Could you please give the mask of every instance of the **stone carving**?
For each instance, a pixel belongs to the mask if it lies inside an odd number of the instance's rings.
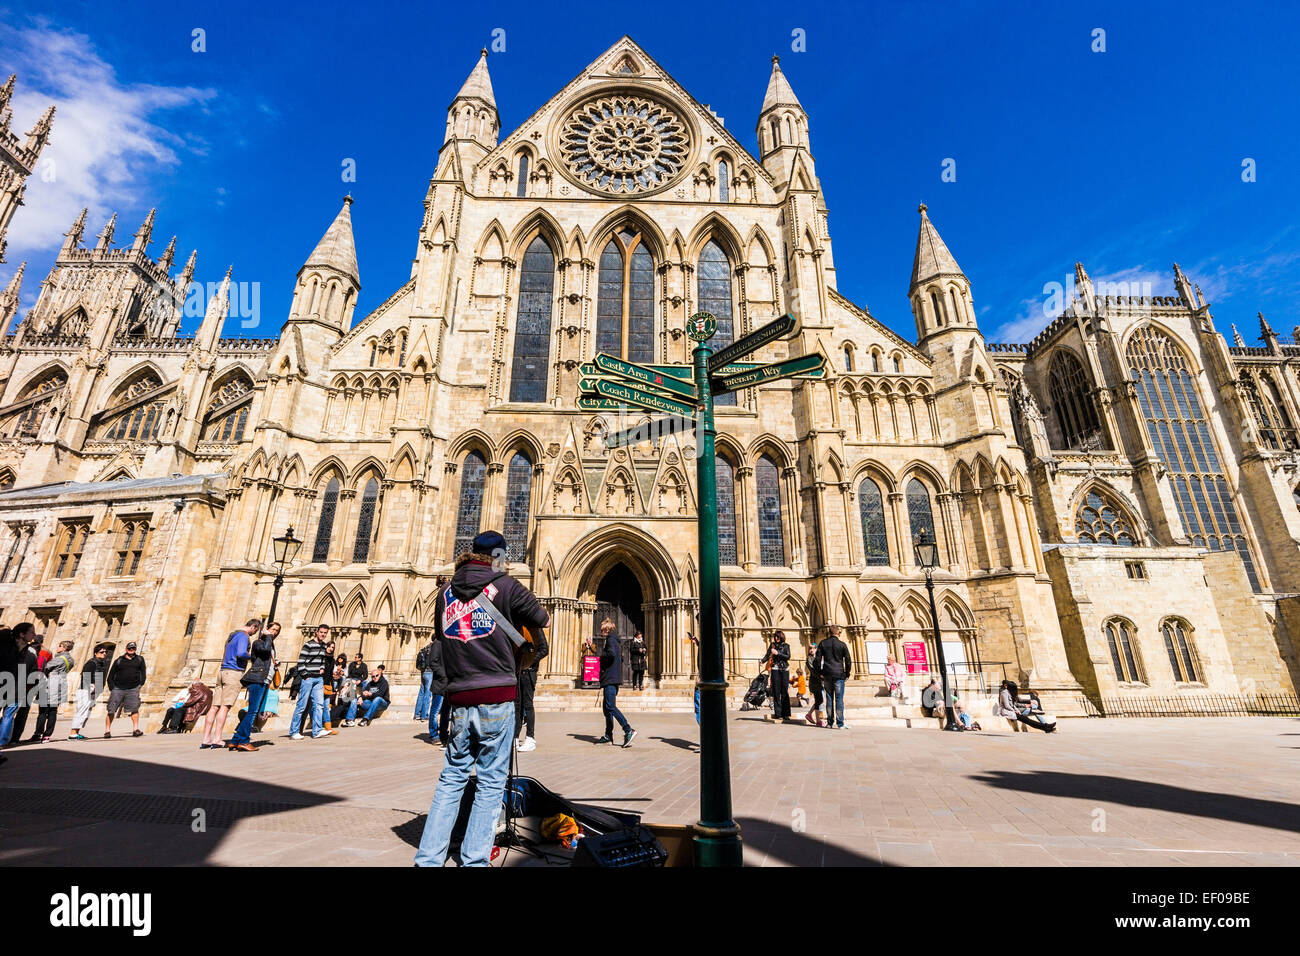
[[[579,105],[564,123],[559,136],[561,153],[568,175],[580,185],[593,191],[616,195],[646,193],[666,187],[683,172],[690,149],[688,126],[666,105],[639,95],[617,94],[598,97]]]

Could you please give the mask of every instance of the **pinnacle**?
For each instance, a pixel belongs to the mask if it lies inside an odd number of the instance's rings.
[[[928,216],[926,204],[922,203],[918,210],[921,216],[913,271],[909,293],[928,280],[940,276],[964,274]]]
[[[331,269],[348,277],[359,287],[360,281],[350,214],[351,196],[346,196],[342,207],[322,238],[304,264],[304,268],[317,266]]]

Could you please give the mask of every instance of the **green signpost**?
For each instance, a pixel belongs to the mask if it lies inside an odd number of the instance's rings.
[[[683,396],[693,401],[696,397],[696,389],[691,381],[677,378],[656,370],[600,353],[595,356],[595,366],[602,372],[668,392]]]
[[[728,393],[756,385],[780,379],[822,371],[824,375],[825,357],[817,352],[782,362],[761,366],[748,371],[722,377],[713,376],[712,383],[714,394]]]
[[[662,418],[658,418],[626,430],[607,436],[605,440],[606,447],[611,448],[632,446],[645,441],[651,441],[662,436],[692,430],[696,427],[696,419],[679,416],[669,416]]]
[[[772,341],[790,334],[795,329],[796,321],[792,314],[787,314],[757,329],[740,339],[725,347],[709,359],[709,371],[716,374],[721,368],[740,358],[753,352]]]

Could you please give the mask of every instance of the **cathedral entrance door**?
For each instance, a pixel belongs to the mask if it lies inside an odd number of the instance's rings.
[[[600,632],[600,623],[607,618],[613,621],[615,628],[614,633],[621,645],[622,687],[631,684],[631,668],[628,647],[637,631],[643,633],[645,628],[642,590],[638,579],[626,565],[618,562],[605,574],[596,590],[596,611],[593,617],[593,642],[599,651],[603,648],[604,641]]]

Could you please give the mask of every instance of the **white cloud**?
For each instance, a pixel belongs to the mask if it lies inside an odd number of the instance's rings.
[[[32,254],[58,249],[66,230],[83,206],[90,208],[87,233],[97,233],[113,209],[154,205],[149,196],[149,174],[181,162],[179,153],[194,150],[184,139],[155,124],[157,114],[184,109],[200,109],[217,94],[211,89],[121,83],[112,66],[100,57],[89,37],[39,22],[25,28],[0,24],[0,47],[7,49],[9,65],[18,77],[13,99],[14,129],[23,134],[50,104],[57,106],[51,136],[33,175],[28,180],[24,204],[9,227],[7,260],[13,263]],[[119,222],[119,235],[129,235],[137,223]]]
[[[1055,319],[1075,296],[1073,270],[1067,275],[1045,281],[1043,293],[1036,297],[1024,299],[1016,311],[1018,317],[995,327],[988,339],[998,342],[1027,343]],[[1154,296],[1174,294],[1172,273],[1159,272],[1146,267],[1133,267],[1116,272],[1090,275],[1097,296]]]

